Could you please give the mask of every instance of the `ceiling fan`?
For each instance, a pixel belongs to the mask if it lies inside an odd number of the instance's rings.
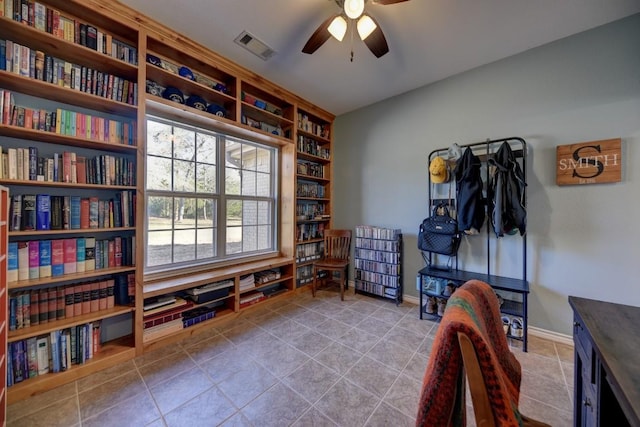
[[[341,42],[350,26],[353,36],[354,26],[357,30],[358,34],[373,54],[378,58],[388,53],[389,49],[386,39],[380,27],[374,18],[369,15],[364,13],[365,5],[369,0],[334,0],[343,12],[331,16],[320,25],[311,36],[305,45],[302,50],[303,53],[312,54],[332,36]],[[388,5],[407,1],[409,0],[370,0],[371,2],[383,5]],[[353,49],[351,52],[351,61],[353,61]]]

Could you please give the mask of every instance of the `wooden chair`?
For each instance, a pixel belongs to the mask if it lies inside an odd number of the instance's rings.
[[[313,263],[313,272],[312,295],[315,297],[319,272],[326,271],[331,277],[335,271],[340,275],[339,281],[341,296],[341,300],[344,300],[344,291],[347,286],[349,260],[351,236],[351,230],[327,229],[324,232],[324,250],[323,257]]]
[[[549,425],[525,416],[518,410],[521,378],[521,366],[510,349],[502,327],[498,300],[492,288],[484,282],[472,280],[457,289],[449,300],[432,345],[431,355],[424,378],[416,426],[453,426],[464,425],[466,405],[464,401],[466,377],[472,402],[477,427],[516,426],[549,427]]]

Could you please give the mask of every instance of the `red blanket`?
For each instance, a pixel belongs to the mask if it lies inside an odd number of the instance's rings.
[[[443,427],[461,427],[466,425],[466,410],[464,388],[463,363],[457,333],[462,331],[469,337],[475,348],[497,426],[521,426],[522,422],[518,407],[521,372],[520,364],[510,350],[503,330],[498,302],[495,293],[489,285],[480,281],[472,280],[457,289],[448,302],[446,310],[435,337],[429,361],[423,381],[416,426]]]

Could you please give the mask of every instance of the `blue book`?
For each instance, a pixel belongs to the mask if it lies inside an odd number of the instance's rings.
[[[85,261],[86,251],[85,238],[80,237],[76,239],[76,272],[86,272],[86,267]]]
[[[12,331],[17,329],[17,298],[19,297],[13,296],[9,298],[9,330]]]
[[[49,195],[41,194],[36,195],[36,230],[50,230],[51,220],[51,199]]]
[[[40,278],[49,277],[52,275],[51,254],[52,247],[51,240],[40,240],[39,243],[39,250],[40,254],[39,259],[40,260],[39,273]]]
[[[81,196],[70,196],[70,229],[81,229]]]
[[[102,259],[102,242],[103,241],[100,240],[96,241],[95,250],[95,268],[96,270],[101,269],[103,268]]]
[[[4,40],[0,40],[0,70],[6,70],[6,41]]]
[[[60,330],[50,332],[50,340],[51,362],[52,366],[51,372],[55,373],[60,372],[61,365],[60,364],[60,342],[59,344]]]
[[[7,282],[14,282],[18,281],[18,246],[17,242],[9,242],[8,247],[7,278]]]

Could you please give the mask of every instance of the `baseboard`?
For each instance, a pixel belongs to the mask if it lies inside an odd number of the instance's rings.
[[[553,341],[557,343],[565,344],[573,347],[573,340],[572,336],[536,327],[530,326],[528,328],[530,335],[549,340]]]
[[[536,327],[530,326],[529,325],[528,330],[530,335],[540,338],[571,346],[573,346],[573,340],[572,336]],[[419,305],[420,301],[419,297],[408,295],[403,295],[403,301],[412,304]]]

